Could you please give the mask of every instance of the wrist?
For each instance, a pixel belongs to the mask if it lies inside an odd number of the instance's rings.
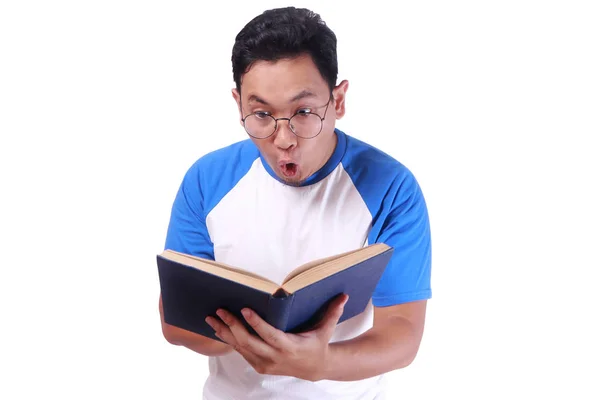
[[[315,381],[324,380],[329,380],[333,379],[333,374],[335,362],[336,348],[333,344],[328,344],[325,351],[323,359],[321,365],[319,369],[319,373]]]

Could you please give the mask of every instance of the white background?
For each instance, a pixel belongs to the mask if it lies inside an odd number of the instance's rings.
[[[338,36],[340,79],[349,79],[347,114],[338,127],[389,152],[412,170],[423,188],[430,211],[433,240],[433,298],[429,303],[426,331],[417,360],[407,369],[390,374],[390,399],[479,399],[599,399],[598,289],[600,262],[599,163],[600,105],[600,15],[592,1],[436,1],[402,2],[393,8],[381,2],[346,2],[305,1],[295,3],[318,11]],[[155,255],[162,250],[171,204],[184,172],[201,154],[245,138],[232,97],[231,50],[236,33],[259,12],[289,2],[265,1],[244,2],[122,1],[3,1],[0,6],[0,227],[2,256],[0,282],[0,399],[199,399],[208,360],[190,351],[169,345],[161,336],[157,304],[159,291]]]

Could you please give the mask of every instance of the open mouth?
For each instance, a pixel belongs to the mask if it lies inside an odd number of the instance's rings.
[[[296,175],[298,168],[297,164],[293,163],[280,163],[279,166],[284,176],[288,177],[292,177]]]

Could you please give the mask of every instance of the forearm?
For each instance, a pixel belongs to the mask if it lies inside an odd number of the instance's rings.
[[[371,330],[353,339],[345,341],[332,343],[329,346],[328,354],[322,379],[342,381],[351,381],[364,379],[375,376],[410,365],[416,356],[420,344],[422,332],[415,328],[406,318],[395,318],[386,329]]]
[[[233,350],[233,349],[230,345],[199,335],[187,331],[181,330],[175,327],[166,325],[168,326],[163,326],[163,333],[165,337],[171,344],[185,347],[200,354],[208,356],[217,356],[226,354]]]
[[[231,346],[225,343],[202,336],[165,323],[163,315],[162,298],[159,299],[159,308],[163,334],[166,340],[173,345],[182,346],[194,351],[200,354],[208,356],[215,356],[227,354],[234,349]]]

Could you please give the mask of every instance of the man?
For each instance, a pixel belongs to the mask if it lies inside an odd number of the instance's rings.
[[[210,375],[204,387],[204,399],[383,399],[381,380],[384,373],[409,365],[416,356],[423,331],[426,301],[431,297],[430,279],[431,257],[429,223],[425,202],[415,178],[404,166],[383,152],[335,128],[335,121],[344,115],[348,81],[337,83],[336,36],[317,15],[305,9],[285,8],[266,11],[248,23],[236,37],[232,58],[235,87],[232,91],[242,124],[250,138],[202,156],[186,173],[174,202],[166,242],[168,248],[238,266],[278,282],[294,267],[311,260],[349,251],[376,242],[384,242],[396,249],[366,310],[357,316],[337,325],[347,299],[344,294],[331,304],[325,317],[315,329],[301,334],[286,334],[268,325],[249,309],[243,315],[261,337],[251,336],[238,319],[222,310],[215,310],[217,317],[206,320],[223,343],[162,323],[164,335],[169,342],[209,356]]]

